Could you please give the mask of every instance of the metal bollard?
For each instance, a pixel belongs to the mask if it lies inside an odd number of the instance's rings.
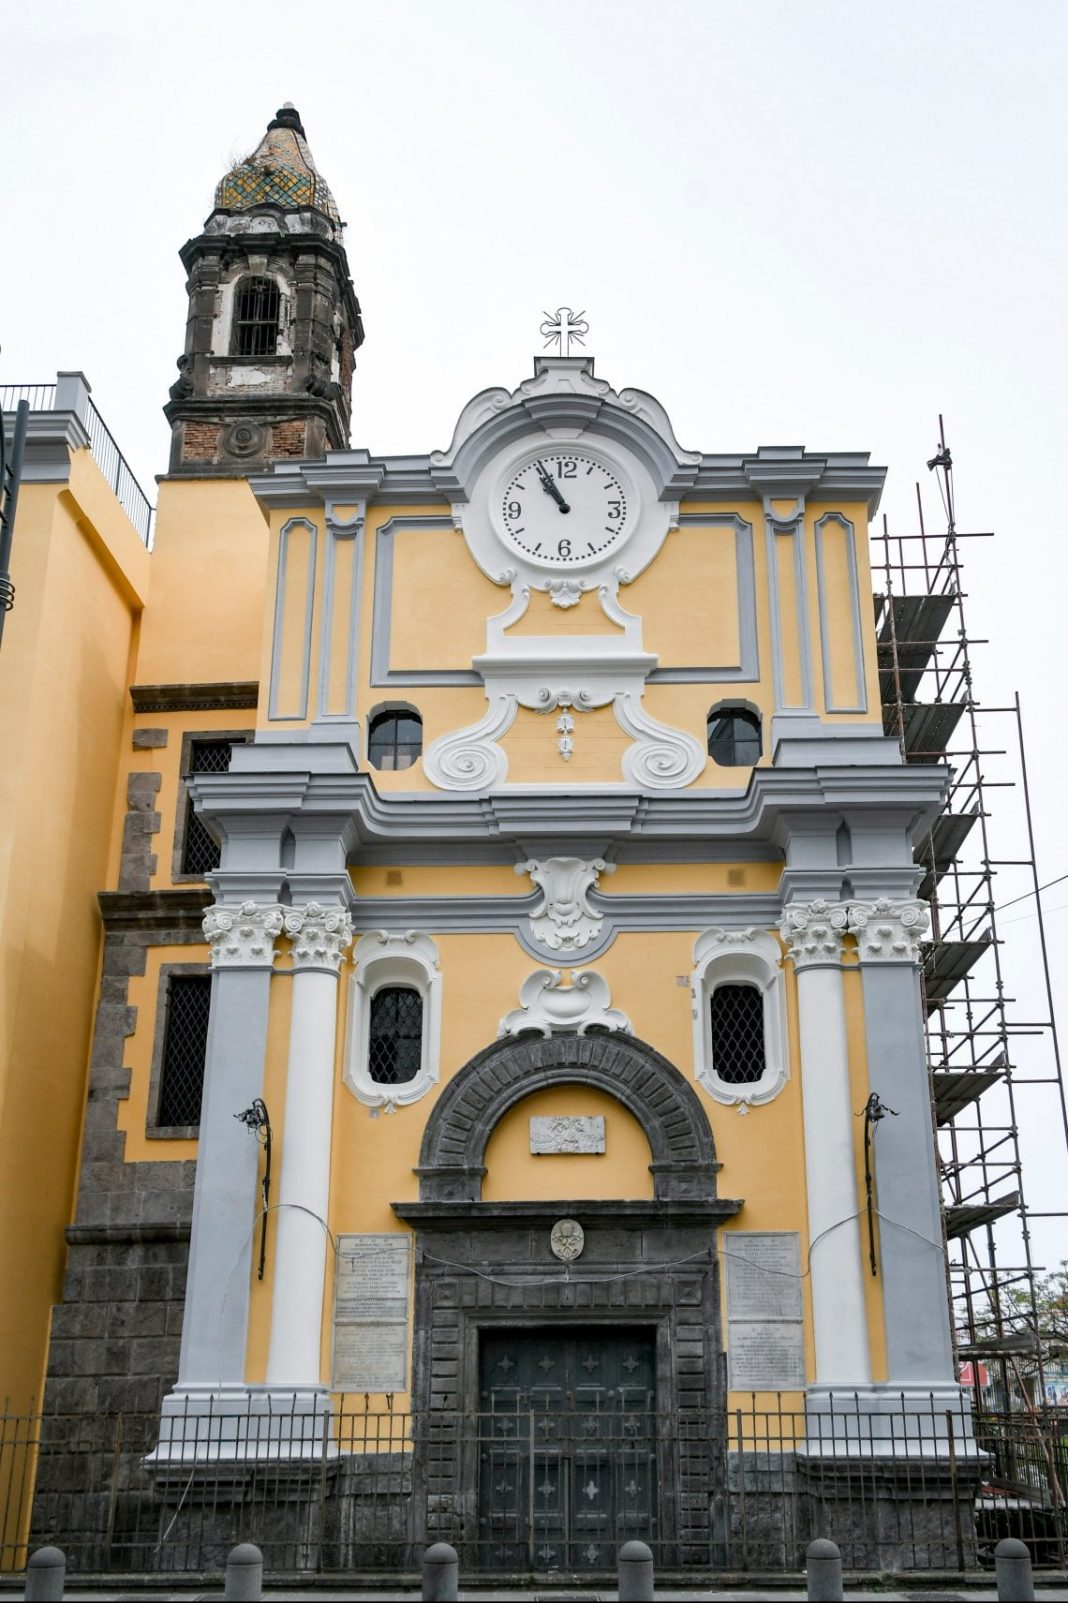
[[[55,1546],[46,1546],[36,1550],[29,1558],[26,1573],[25,1598],[40,1603],[52,1603],[63,1598],[65,1578],[65,1553]]]
[[[809,1544],[806,1552],[807,1596],[811,1603],[841,1603],[844,1598],[841,1555],[838,1546],[828,1539],[817,1539]]]
[[[234,1547],[229,1553],[226,1566],[224,1599],[240,1603],[258,1603],[262,1598],[263,1558],[261,1550],[253,1544],[245,1543]]]
[[[441,1542],[432,1545],[423,1555],[422,1568],[422,1598],[425,1603],[457,1603],[459,1587],[459,1560],[455,1549],[447,1543]]]
[[[654,1597],[654,1567],[652,1550],[640,1540],[627,1541],[620,1549],[617,1557],[618,1579],[618,1597],[621,1603],[649,1603]]]
[[[997,1597],[1001,1603],[1033,1603],[1035,1596],[1031,1557],[1028,1547],[1017,1538],[1005,1538],[998,1543],[995,1550]]]

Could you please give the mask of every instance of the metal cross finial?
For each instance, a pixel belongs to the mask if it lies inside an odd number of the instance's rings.
[[[585,319],[584,312],[575,312],[569,307],[560,307],[552,314],[546,311],[539,331],[545,338],[545,346],[555,343],[560,355],[569,356],[572,341],[579,345],[584,344],[589,325]]]

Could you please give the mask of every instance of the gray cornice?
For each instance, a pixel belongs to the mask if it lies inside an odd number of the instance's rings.
[[[644,1224],[654,1228],[706,1225],[738,1214],[744,1201],[730,1198],[688,1199],[666,1198],[624,1202],[574,1199],[565,1201],[412,1201],[394,1202],[390,1205],[397,1216],[423,1230],[450,1229],[508,1228],[519,1221],[553,1223],[562,1217],[576,1217],[588,1224],[614,1225],[624,1220],[634,1228]],[[560,1265],[556,1266],[560,1279],[593,1277],[606,1274],[605,1266]]]
[[[200,933],[203,913],[212,900],[212,893],[205,887],[169,891],[141,892],[98,892],[98,901],[105,930],[110,934],[119,933],[177,931]]]
[[[256,681],[188,684],[136,685],[129,687],[135,713],[154,713],[178,711],[231,710],[248,710],[257,708],[259,687]]]
[[[703,929],[713,927],[735,930],[776,927],[782,912],[782,899],[778,893],[677,895],[589,895],[589,906],[604,919],[598,934],[579,951],[571,953],[542,946],[532,938],[528,916],[541,904],[540,892],[529,896],[413,897],[356,897],[350,907],[355,931],[421,929],[436,934],[501,933],[513,935],[528,954],[540,964],[554,966],[593,962],[611,946],[619,934]]]
[[[387,845],[400,850],[409,845],[451,841],[459,848],[488,838],[587,841],[606,838],[648,842],[691,839],[697,842],[749,839],[783,845],[800,823],[821,825],[845,812],[919,833],[938,815],[948,782],[948,772],[942,765],[761,768],[754,771],[746,792],[728,795],[690,791],[648,794],[622,788],[569,792],[501,791],[480,796],[417,792],[378,794],[369,774],[355,772],[351,752],[342,746],[257,744],[236,747],[230,773],[196,776],[189,786],[207,817],[217,819],[225,832],[240,815],[334,815],[357,857],[361,847]]]
[[[281,509],[314,505],[330,499],[342,505],[366,498],[369,504],[434,504],[467,498],[459,487],[447,485],[441,473],[432,475],[430,455],[376,456],[362,450],[330,452],[317,462],[280,464],[274,471],[249,475],[249,483],[263,505]],[[803,459],[784,466],[781,475],[769,481],[769,495],[796,496],[800,480],[810,502],[859,501],[866,503],[871,516],[877,510],[887,470],[869,465],[867,453],[805,453]],[[752,499],[758,488],[750,472],[751,463],[759,474],[766,464],[758,457],[739,455],[702,454],[686,485],[677,485],[675,495],[684,500],[734,501]],[[368,475],[378,480],[376,486],[368,492]]]
[[[279,464],[273,471],[249,475],[253,490],[264,505],[285,508],[331,499],[340,503],[365,499],[391,504],[468,501],[475,481],[489,461],[512,442],[539,428],[580,430],[593,426],[597,433],[630,449],[642,459],[662,500],[678,501],[691,497],[716,500],[774,496],[806,497],[821,500],[862,500],[875,512],[885,477],[885,469],[871,466],[864,452],[810,452],[799,446],[761,447],[754,453],[712,454],[684,450],[676,438],[667,412],[656,398],[634,387],[615,392],[608,383],[595,379],[589,358],[538,358],[534,376],[513,389],[491,388],[479,392],[462,408],[449,447],[426,454],[375,457],[365,449],[333,451],[317,462]]]
[[[189,1224],[169,1222],[145,1222],[137,1224],[105,1225],[90,1225],[74,1224],[66,1227],[65,1238],[68,1244],[72,1246],[145,1244],[150,1243],[183,1243],[189,1241],[191,1232]]]
[[[82,419],[73,411],[43,411],[29,413],[22,474],[23,482],[66,482],[69,477],[71,451],[90,446],[89,437]],[[13,412],[4,416],[4,425],[10,435],[14,416]]]

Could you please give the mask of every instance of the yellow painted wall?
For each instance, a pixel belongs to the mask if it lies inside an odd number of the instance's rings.
[[[130,713],[126,691],[151,561],[86,450],[73,453],[68,483],[23,485],[11,555],[17,605],[8,615],[0,659],[0,719],[6,750],[0,772],[0,1197],[0,1281],[10,1293],[0,1300],[0,1393],[19,1411],[41,1396],[50,1306],[59,1299],[66,1253],[63,1232],[72,1212],[100,945],[96,892],[106,883],[116,775],[129,744]]]
[[[152,1064],[159,1012],[161,971],[165,965],[206,965],[210,963],[210,951],[207,944],[153,946],[146,953],[145,974],[130,977],[128,996],[129,1005],[138,1009],[135,1033],[127,1039],[124,1061],[130,1072],[128,1097],[118,1104],[117,1127],[125,1135],[124,1154],[126,1162],[195,1159],[197,1150],[197,1140],[161,1139],[147,1135]]]
[[[704,683],[649,685],[642,702],[649,715],[704,742],[709,709],[723,702],[749,704],[761,714],[766,734],[762,763],[770,763],[770,720],[775,708],[772,662],[773,617],[764,515],[758,500],[730,505],[686,502],[686,515],[709,515],[708,526],[685,526],[669,535],[655,561],[619,594],[622,607],[642,620],[644,649],[656,653],[661,667],[737,666],[741,656],[735,531],[711,519],[734,514],[752,526],[759,678],[754,682],[726,679]],[[412,528],[410,506],[370,507],[364,532],[356,700],[363,723],[381,706],[412,705],[424,719],[424,745],[480,721],[488,705],[481,686],[387,685],[371,683],[375,575],[381,529],[392,553],[393,586],[389,612],[389,667],[394,671],[464,670],[487,648],[486,622],[507,610],[511,594],[482,575],[454,527]],[[830,524],[824,534],[826,619],[821,620],[814,525],[831,508],[810,508],[800,534],[804,584],[794,569],[795,536],[773,535],[786,703],[803,704],[802,637],[807,631],[815,707],[825,712],[821,621],[825,622],[835,674],[832,699],[850,707],[858,696],[850,587],[837,526]],[[260,656],[260,679],[266,685],[271,670],[280,531],[296,517],[307,517],[315,531],[291,531],[280,640],[277,730],[302,728],[316,717],[328,544],[321,506],[272,513],[272,544]],[[629,742],[610,711],[575,713],[575,751],[564,776],[569,784],[618,784],[623,780],[619,759]],[[591,591],[574,608],[556,608],[547,595],[534,591],[525,614],[508,630],[508,639],[552,638],[564,648],[569,637],[621,635]],[[508,784],[560,784],[563,767],[546,719],[521,708],[514,726],[500,741],[509,761]],[[348,645],[346,581],[356,546],[340,541],[326,681],[327,710],[335,714],[344,706]],[[744,790],[750,781],[749,768],[725,769],[710,761],[694,783],[699,789]],[[433,791],[420,763],[400,773],[370,771],[382,792]],[[844,503],[841,512],[855,527],[860,595],[868,591],[866,507]],[[864,628],[869,711],[828,715],[877,723],[872,630]],[[302,548],[315,542],[313,621],[309,635],[304,627],[309,566]],[[449,525],[452,510],[445,504],[418,511]]]
[[[501,1118],[487,1144],[484,1161],[487,1172],[481,1188],[484,1201],[553,1200],[641,1200],[653,1197],[652,1157],[646,1135],[633,1115],[612,1097],[595,1088],[576,1084],[537,1092],[519,1102]],[[605,1151],[601,1154],[532,1154],[530,1150],[530,1119],[539,1116],[602,1116],[605,1121]]]
[[[151,604],[147,612],[135,670],[137,684],[254,682],[259,674],[262,631],[267,592],[268,527],[246,479],[205,481],[163,480],[160,484],[152,567]]]
[[[736,549],[737,538],[733,527],[711,524],[705,527],[687,525],[671,533],[654,562],[630,585],[622,589],[620,598],[626,610],[643,618],[645,648],[658,654],[660,667],[738,666],[740,662],[740,631]],[[742,515],[754,522],[754,508],[748,506]]]

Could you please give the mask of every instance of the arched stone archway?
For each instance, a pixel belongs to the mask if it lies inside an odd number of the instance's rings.
[[[650,1143],[655,1198],[661,1201],[715,1199],[716,1162],[711,1128],[698,1096],[676,1068],[646,1043],[629,1036],[560,1034],[545,1038],[511,1039],[495,1043],[467,1063],[448,1085],[428,1119],[419,1159],[421,1201],[478,1201],[481,1195],[485,1148],[497,1121],[517,1102],[538,1091],[574,1082],[598,1088],[617,1100],[638,1119]]]
[[[578,1354],[608,1372],[616,1353],[620,1370],[594,1427],[622,1409],[636,1353],[644,1353],[649,1385],[644,1404],[627,1403],[629,1427],[640,1431],[648,1494],[646,1536],[655,1532],[662,1563],[707,1564],[712,1536],[710,1512],[724,1476],[724,1362],[715,1231],[742,1203],[716,1198],[716,1161],[711,1127],[698,1095],[678,1070],[647,1044],[626,1035],[560,1035],[496,1042],[468,1062],[448,1084],[428,1120],[419,1158],[420,1201],[394,1203],[394,1211],[417,1232],[412,1397],[419,1425],[416,1473],[426,1481],[424,1541],[466,1542],[490,1526],[505,1533],[499,1546],[476,1537],[471,1559],[488,1568],[509,1566],[497,1553],[513,1552],[517,1531],[527,1532],[535,1428],[556,1444],[538,1484],[590,1489],[590,1414],[582,1412],[588,1377],[576,1367]],[[646,1200],[482,1201],[486,1143],[503,1114],[533,1093],[574,1084],[595,1087],[616,1099],[639,1120],[649,1142],[655,1195]],[[553,1255],[550,1232],[560,1218],[576,1219],[585,1234],[581,1256],[565,1264]],[[506,1396],[515,1407],[516,1453],[502,1457],[497,1370],[507,1363]],[[569,1564],[581,1568],[591,1548],[566,1538],[570,1506],[562,1503],[546,1549],[561,1541]],[[579,1375],[579,1384],[550,1403],[548,1374]],[[516,1533],[492,1500],[501,1487],[513,1488]]]

